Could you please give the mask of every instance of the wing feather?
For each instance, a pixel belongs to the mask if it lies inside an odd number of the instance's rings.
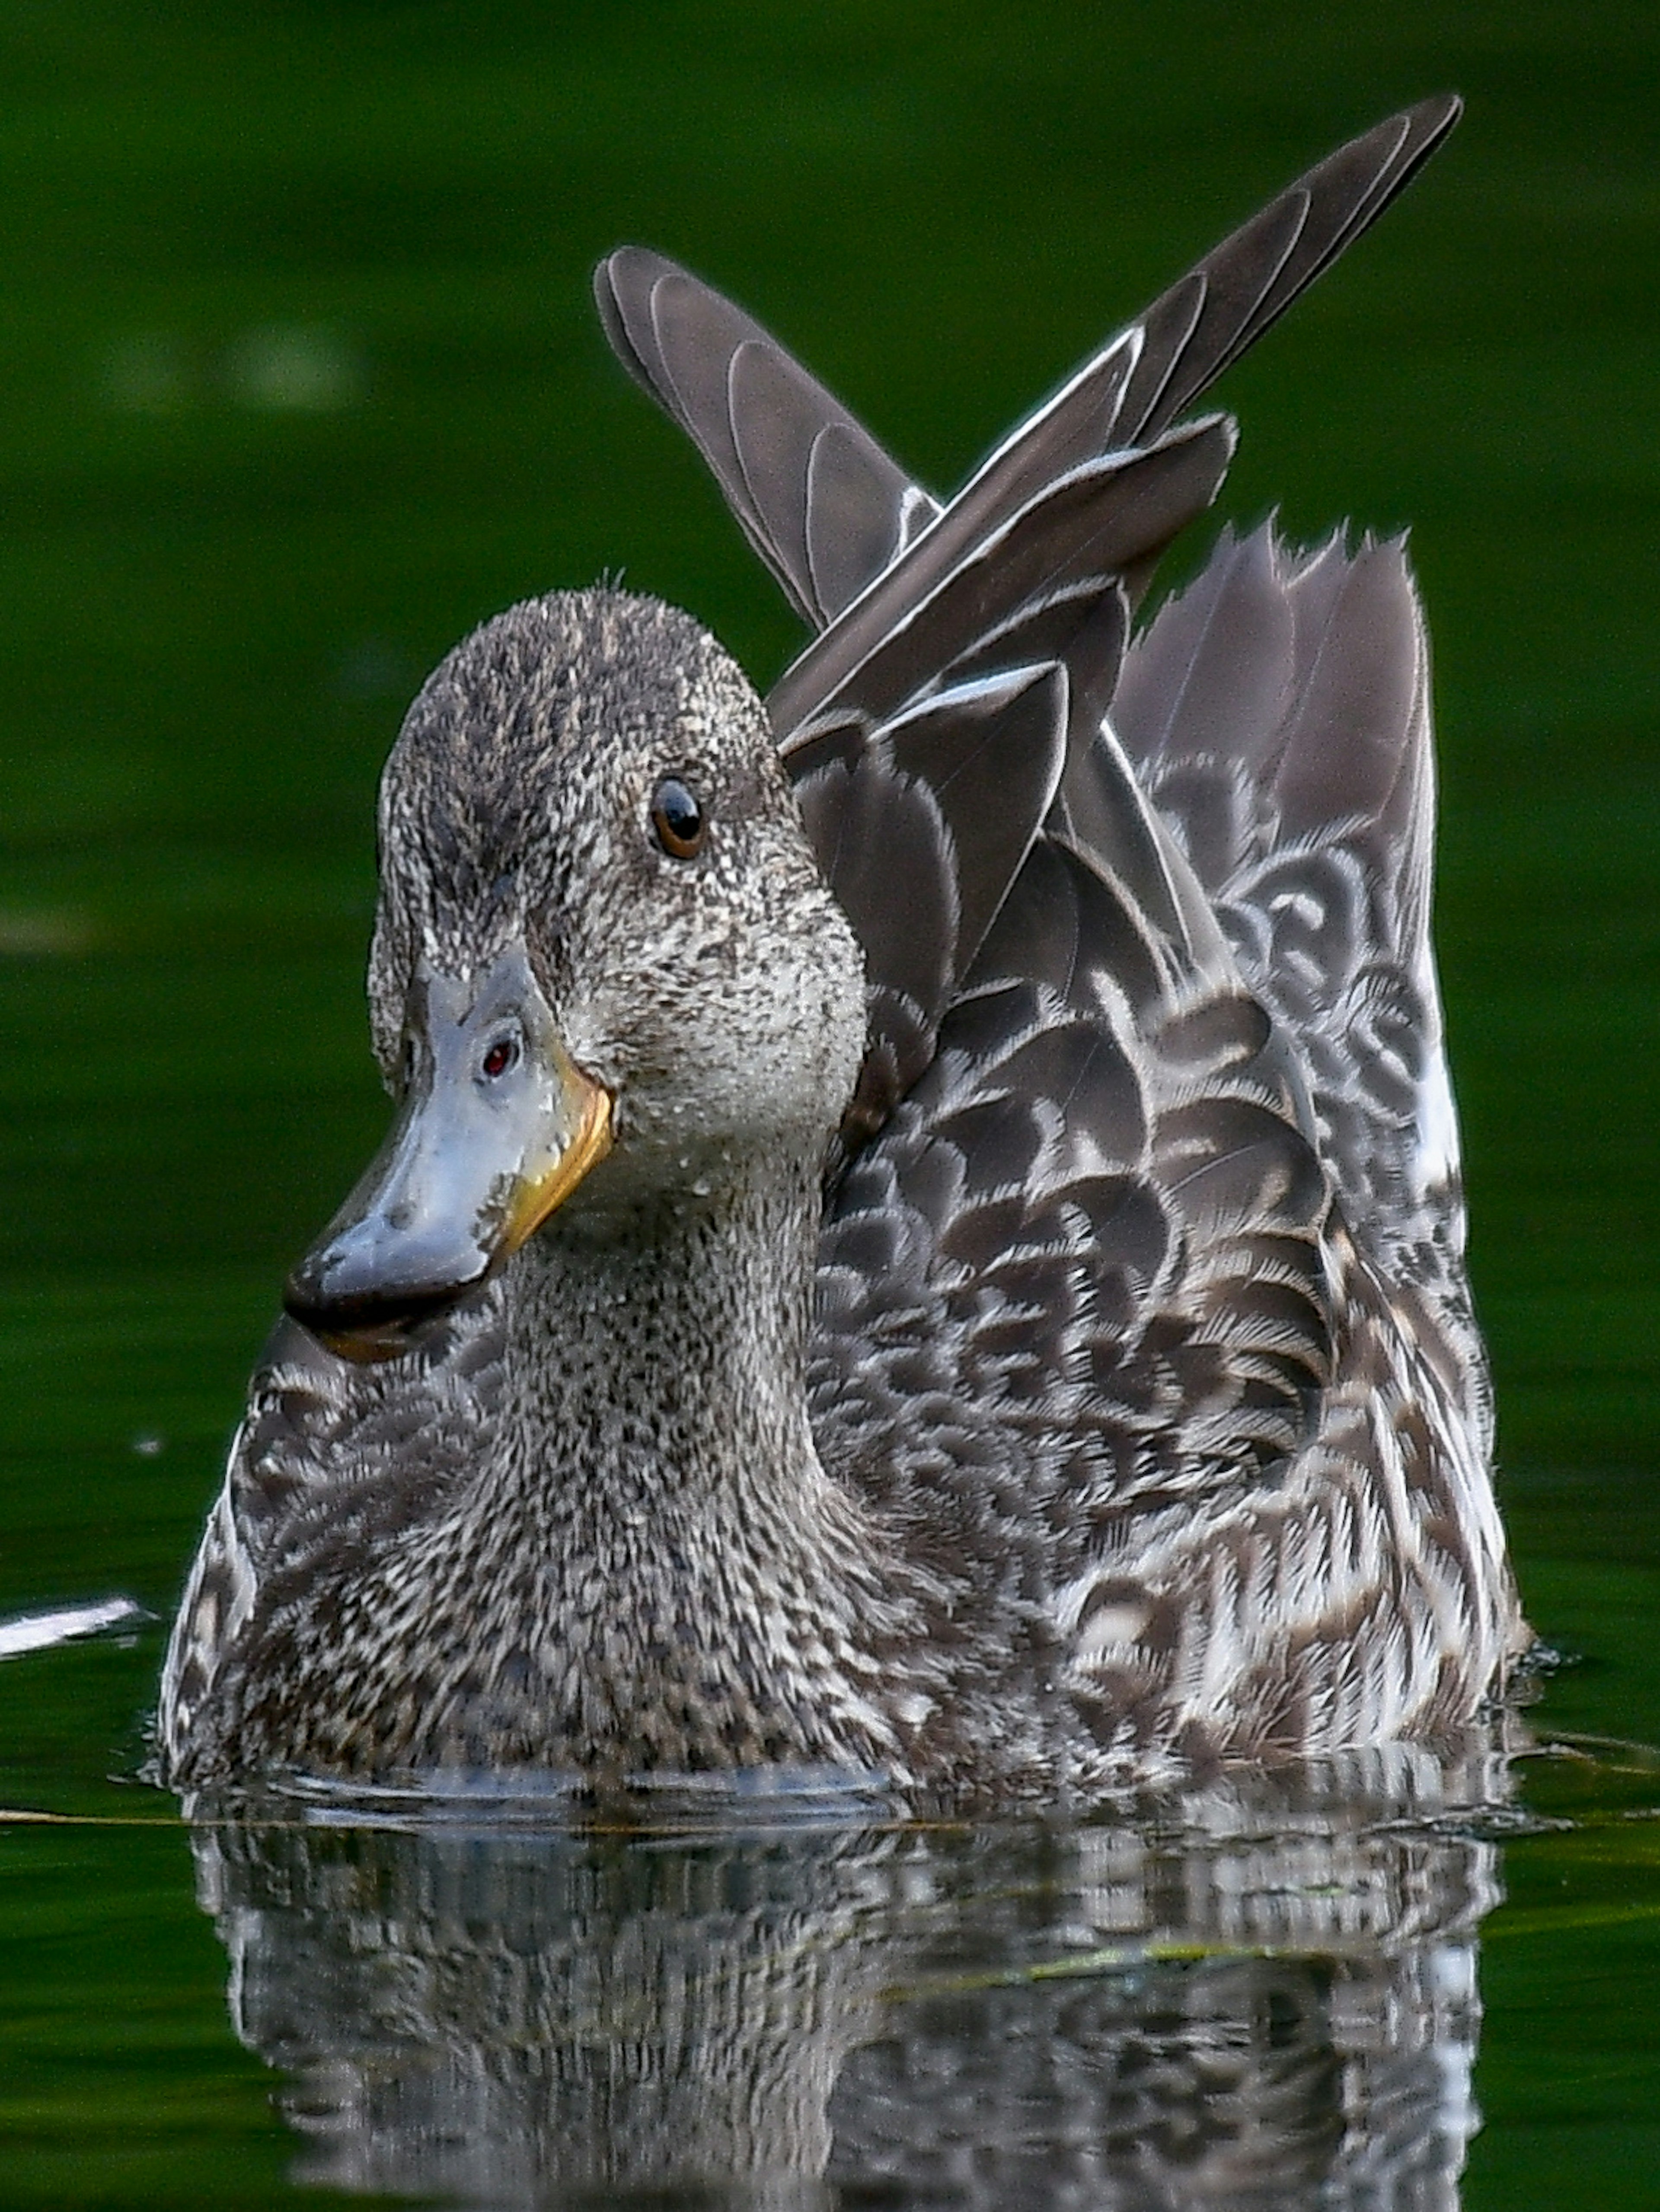
[[[607,257],[595,271],[595,298],[606,334],[623,366],[690,436],[708,465],[745,533],[801,615],[817,627],[831,621],[938,508],[874,440],[752,318],[665,257],[626,246]]]
[[[934,538],[897,602],[928,590],[982,538],[1061,477],[1111,450],[1154,442],[1384,210],[1456,125],[1462,102],[1443,95],[1390,118],[1316,165],[1111,338],[992,453],[945,511],[751,317],[666,258],[635,247],[618,249],[596,270],[596,296],[606,331],[624,365],[694,438],[745,532],[804,617],[822,630],[857,610],[851,633],[815,666],[815,646],[788,675],[779,720],[786,732],[803,699],[819,704],[894,619],[895,594],[870,609],[859,602],[893,565]]]
[[[870,1039],[861,1082],[843,1131],[849,1143],[871,1134],[933,1056],[941,1019],[959,990],[1053,801],[1065,754],[1067,690],[1063,669],[1049,662],[980,678],[940,691],[881,724],[845,720],[796,751],[790,763],[809,836],[830,884],[865,949]]]
[[[1056,593],[1092,586],[1105,592],[1128,570],[1155,556],[1214,499],[1235,448],[1234,426],[1213,416],[1173,431],[1148,450],[1097,456],[1053,482],[964,550],[936,526],[863,599],[855,618],[836,626],[784,675],[767,702],[786,754],[818,714],[851,699],[874,713],[889,712],[981,648],[988,636]]]

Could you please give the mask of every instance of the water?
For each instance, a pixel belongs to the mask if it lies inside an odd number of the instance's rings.
[[[0,1617],[133,1598],[151,1617],[0,1660],[0,1809],[58,1818],[0,1820],[0,2199],[26,2204],[266,2204],[307,2185],[515,2203],[527,2188],[745,2185],[749,2203],[1286,2203],[1654,2206],[1660,2195],[1660,1622],[1656,1331],[1660,652],[1646,582],[1657,531],[1652,97],[1660,27],[1618,7],[1400,6],[1364,21],[1293,0],[1256,30],[1220,5],[900,11],[842,3],[798,20],[655,4],[570,30],[519,2],[172,10],[76,1],[6,21],[0,438]],[[687,458],[608,362],[587,304],[592,259],[629,236],[684,254],[772,320],[925,477],[943,486],[1089,342],[1308,160],[1394,105],[1454,83],[1471,117],[1416,192],[1226,387],[1246,431],[1226,513],[1413,525],[1437,648],[1445,802],[1441,941],[1476,1224],[1475,1268],[1499,1371],[1505,1500],[1532,1620],[1567,1657],[1526,1718],[1542,1749],[1450,1807],[1402,1820],[1357,1776],[1291,1805],[1204,1803],[1048,1827],[909,1828],[873,1808],[654,1811],[653,1833],[572,1836],[553,1813],[284,1807],[260,1823],[189,1833],[135,1774],[162,1632],[279,1279],[367,1158],[382,1124],[360,1008],[376,770],[411,684],[468,625],[524,592],[614,568],[694,608],[765,678],[794,632]]]

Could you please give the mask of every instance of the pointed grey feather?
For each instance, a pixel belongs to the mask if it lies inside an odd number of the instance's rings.
[[[828,620],[842,611],[887,565],[938,511],[937,503],[914,485],[903,485],[896,507],[894,491],[901,473],[868,437],[843,418],[825,423],[814,435],[808,464],[806,551],[817,603]]]
[[[1383,210],[1456,124],[1462,103],[1444,95],[1391,118],[1327,157],[1229,238],[1103,348],[994,452],[951,506],[965,525],[1030,497],[1041,483],[1095,453],[1148,442],[1198,398]]]
[[[1148,450],[1100,456],[1046,485],[1037,497],[964,550],[956,548],[946,525],[936,526],[866,594],[851,617],[835,626],[786,672],[767,702],[785,750],[819,709],[851,699],[877,714],[888,713],[958,660],[973,655],[980,641],[1034,598],[1093,579],[1115,580],[1128,566],[1159,550],[1213,500],[1233,452],[1236,431],[1226,417],[1213,416],[1171,431]]]
[[[607,335],[625,367],[690,435],[708,464],[747,536],[806,619],[821,627],[891,561],[922,519],[931,518],[938,507],[824,390],[751,317],[664,257],[627,246],[611,254],[595,270],[595,297]]]
[[[1147,798],[1110,726],[1101,724],[1085,744],[1076,740],[1070,745],[1060,793],[1047,828],[1051,837],[1084,859],[1094,872],[1115,882],[1157,929],[1173,942],[1187,963],[1214,973],[1227,966],[1219,931],[1203,890]]]
[[[1390,797],[1421,754],[1408,736],[1421,684],[1422,629],[1400,540],[1378,546],[1366,540],[1352,557],[1334,542],[1291,581],[1293,619],[1305,640],[1306,672],[1286,730],[1274,783],[1291,832],[1311,831],[1352,815],[1384,826],[1393,839],[1403,827],[1390,814]],[[1380,863],[1396,868],[1403,854],[1399,846],[1377,855]],[[1335,591],[1316,592],[1329,575]]]
[[[1115,442],[1139,442],[1181,414],[1386,210],[1452,129],[1462,111],[1459,99],[1444,94],[1393,117],[1339,149],[1235,233],[1147,312],[1136,364],[1112,419]]]
[[[1198,578],[1178,596],[1164,603],[1140,644],[1128,653],[1112,709],[1115,726],[1138,761],[1164,757],[1177,747],[1186,754],[1252,758],[1266,780],[1272,765],[1257,751],[1280,731],[1288,701],[1293,663],[1292,606],[1275,562],[1271,533],[1261,528],[1241,540],[1228,527]]]

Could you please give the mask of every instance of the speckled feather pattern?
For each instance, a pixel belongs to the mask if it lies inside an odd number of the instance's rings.
[[[611,592],[531,601],[459,647],[417,698],[382,787],[382,896],[369,981],[377,1054],[395,1084],[419,963],[468,976],[522,941],[572,1055],[617,1097],[617,1149],[497,1279],[385,1367],[351,1367],[288,1322],[271,1340],[180,1611],[161,1690],[161,1765],[182,1786],[286,1765],[356,1775],[520,1764],[606,1777],[786,1761],[875,1770],[915,1790],[1055,1795],[1383,1741],[1455,1738],[1525,1644],[1490,1487],[1491,1404],[1464,1277],[1457,1149],[1428,930],[1433,793],[1424,625],[1399,545],[1292,554],[1267,531],[1222,544],[1196,582],[1128,644],[1128,610],[1167,537],[1211,498],[1233,441],[1223,419],[1173,432],[1148,391],[1192,398],[1238,348],[1202,301],[1222,299],[1248,341],[1389,196],[1451,120],[1399,118],[1304,180],[1328,240],[1292,283],[1262,269],[1265,216],[1201,265],[1199,308],[1158,304],[1091,371],[1120,427],[1132,386],[1146,456],[1090,460],[1079,402],[1053,403],[942,509],[739,311],[653,256],[615,257],[600,284],[612,337],[709,456],[746,530],[824,632],[772,696],[773,726],[727,657],[684,616]],[[696,868],[667,866],[641,831],[653,779],[675,772],[704,793],[715,828]]]

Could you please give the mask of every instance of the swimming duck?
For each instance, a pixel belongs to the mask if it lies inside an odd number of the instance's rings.
[[[157,1717],[159,1771],[185,1790],[283,1771],[398,1780],[438,1770],[535,1768],[602,1787],[638,1776],[812,1766],[921,1791],[1078,1792],[1398,1740],[1443,1741],[1467,1726],[1525,1643],[1492,1488],[1489,1385],[1465,1279],[1457,1145],[1429,933],[1433,776],[1424,625],[1400,543],[1289,550],[1269,527],[1222,539],[1199,577],[1134,635],[1130,620],[1159,553],[1214,498],[1235,443],[1227,417],[1176,418],[1396,194],[1456,119],[1446,99],[1393,118],[1312,170],[1113,339],[941,506],[747,316],[668,261],[625,248],[596,277],[612,343],[708,457],[740,523],[817,634],[763,704],[726,652],[685,614],[605,587],[534,599],[483,624],[425,683],[386,764],[379,809],[382,881],[368,978],[374,1048],[398,1107],[384,1148],[291,1279],[172,1632]]]

